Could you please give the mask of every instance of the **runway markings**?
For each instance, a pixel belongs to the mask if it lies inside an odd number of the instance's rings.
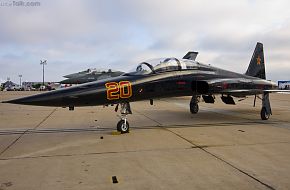
[[[26,129],[4,130],[0,130],[0,136],[3,135],[7,135],[24,134],[22,133],[29,134],[34,134],[34,133],[38,134],[55,133],[63,133],[80,132],[91,132],[108,130],[112,130],[112,127],[111,129],[105,128],[69,128],[60,128],[58,129]]]
[[[0,157],[9,149],[18,141],[26,134],[28,130],[25,131],[17,138],[11,143],[2,151],[0,153]],[[52,109],[52,112],[44,118],[41,122],[36,125],[33,129],[36,129],[50,117],[57,109],[56,107],[53,111]]]
[[[204,152],[214,157],[227,165],[240,172],[256,181],[268,188],[268,189],[275,190],[275,188],[268,184],[262,181],[245,171],[232,164],[224,159],[223,159],[207,150],[203,147],[196,144],[179,134],[169,129],[164,128],[167,130],[184,140],[189,143],[198,148]]]
[[[207,146],[205,147],[199,145],[194,143],[188,139],[181,135],[171,130],[170,129],[163,126],[162,123],[159,122],[142,113],[138,113],[153,121],[157,123],[159,127],[170,132],[180,138],[189,143],[195,147],[198,148],[207,154],[217,159],[234,169],[243,174],[247,176],[264,186],[268,188],[268,189],[275,190],[275,188],[268,184],[255,177],[247,172],[241,169],[222,158],[214,154],[207,150],[206,151]]]
[[[19,160],[26,159],[34,159],[49,158],[66,157],[85,156],[103,155],[110,154],[114,154],[133,153],[146,152],[161,151],[186,150],[195,148],[197,147],[188,147],[184,148],[165,148],[153,149],[135,150],[116,151],[98,152],[81,153],[71,154],[64,154],[46,155],[28,156],[18,156],[14,157],[0,158],[0,161]]]

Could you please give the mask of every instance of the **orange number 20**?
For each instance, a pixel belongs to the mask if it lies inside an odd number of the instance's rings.
[[[112,100],[122,98],[130,98],[132,95],[132,87],[130,82],[128,81],[120,81],[119,83],[115,82],[109,82],[105,84],[105,85],[107,89],[107,98],[108,100]]]

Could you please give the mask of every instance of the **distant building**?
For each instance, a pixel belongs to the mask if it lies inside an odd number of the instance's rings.
[[[7,80],[9,81],[4,82],[2,85],[3,90],[8,90],[6,91],[13,90],[19,90],[20,88],[18,84],[12,83],[14,82]]]
[[[290,81],[278,81],[278,88],[282,90],[290,90]]]
[[[22,86],[24,89],[25,90],[31,90],[35,88],[35,86],[39,84],[39,86],[42,85],[42,82],[24,82],[23,81]]]
[[[22,84],[22,88],[27,91],[28,89],[28,91],[31,90],[37,90],[41,88],[43,88],[43,87],[41,87],[43,83],[41,82],[23,82]],[[59,88],[60,88],[60,84],[55,82],[45,82],[44,84],[45,88],[44,86],[45,89],[49,90],[53,90]]]

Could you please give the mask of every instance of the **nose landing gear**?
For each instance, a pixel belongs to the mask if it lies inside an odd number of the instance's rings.
[[[124,103],[120,103],[121,109],[120,108],[121,116],[120,115],[121,120],[117,123],[117,131],[121,132],[122,134],[124,133],[128,133],[129,131],[129,122],[127,120],[127,116],[128,114],[132,114],[132,113],[129,102],[122,102]],[[118,104],[115,110],[117,111],[118,107]]]

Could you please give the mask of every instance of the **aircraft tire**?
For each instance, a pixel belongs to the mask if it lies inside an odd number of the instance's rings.
[[[117,124],[117,131],[121,132],[123,134],[124,133],[128,133],[129,131],[129,123],[130,122],[126,121],[126,126],[125,124],[125,120],[121,119],[123,120],[120,120]]]
[[[264,120],[268,120],[270,116],[270,114],[268,114],[265,107],[262,107],[261,111],[260,115],[261,113],[261,119]]]
[[[199,110],[199,107],[197,103],[190,103],[190,112],[193,114],[197,114]]]

